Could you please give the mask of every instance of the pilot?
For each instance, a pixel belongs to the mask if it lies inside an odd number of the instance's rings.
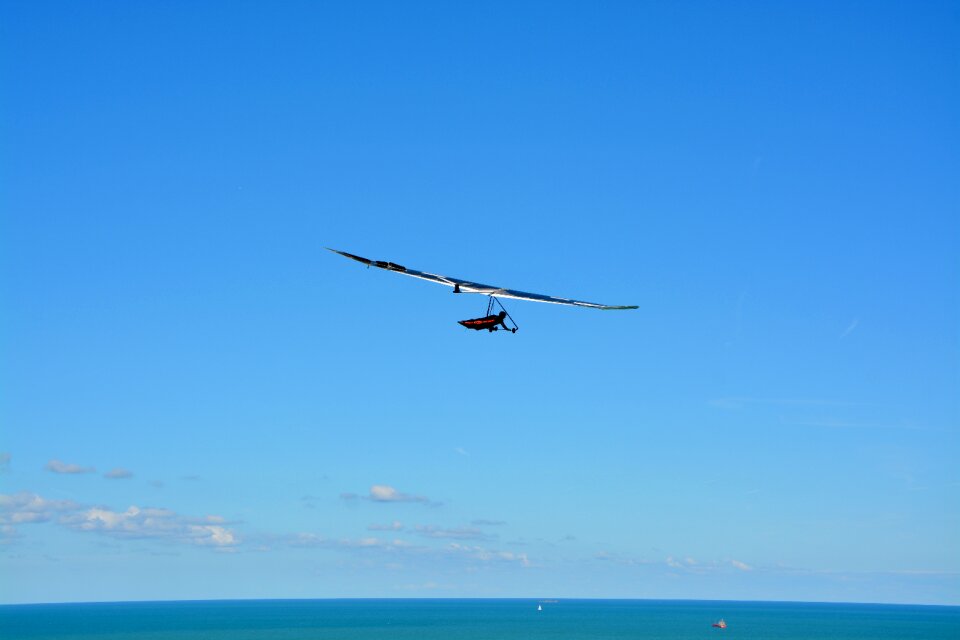
[[[501,311],[497,316],[498,319],[497,322],[498,325],[503,327],[504,330],[512,331],[514,333],[516,332],[516,328],[511,329],[507,327],[505,323],[505,319],[507,315],[506,311]],[[497,330],[498,326],[494,325],[493,330]]]

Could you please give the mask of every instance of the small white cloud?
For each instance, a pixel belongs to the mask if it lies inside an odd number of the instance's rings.
[[[530,567],[531,563],[526,553],[516,553],[508,551],[500,551],[487,549],[480,546],[464,545],[457,543],[450,543],[446,548],[447,552],[452,554],[463,555],[473,560],[485,563],[517,563],[524,567]]]
[[[592,556],[598,560],[624,566],[639,566],[655,564],[647,560],[621,554],[614,552],[602,551]]]
[[[374,547],[379,546],[384,543],[379,538],[373,537],[365,537],[354,540],[344,541],[345,544],[351,544],[355,546],[363,548],[368,547]]]
[[[392,552],[411,546],[402,540],[388,540],[372,536],[366,536],[355,538],[330,538],[309,532],[301,532],[299,533],[270,536],[264,537],[267,549],[277,546],[283,546],[303,548],[317,548],[344,551],[353,551],[378,550]]]
[[[313,533],[298,533],[280,538],[281,542],[293,547],[313,547],[322,546],[326,541],[326,539]]]
[[[96,468],[90,467],[85,467],[80,465],[65,463],[56,459],[52,459],[46,464],[45,469],[54,473],[63,474],[79,474],[94,473]]]
[[[840,336],[841,339],[845,338],[851,334],[858,327],[859,323],[859,318],[854,318]]]
[[[413,548],[409,543],[398,539],[388,540],[372,537],[363,537],[356,539],[343,539],[336,541],[335,546],[342,549],[376,549],[391,552],[395,552]]]
[[[225,527],[213,525],[190,526],[191,535],[191,542],[198,544],[212,544],[216,546],[231,546],[236,544],[240,541],[233,532]]]
[[[374,485],[370,487],[369,495],[370,499],[377,501],[381,501],[385,502],[390,501],[402,501],[405,496],[389,485]]]
[[[402,531],[404,527],[403,523],[395,520],[391,523],[387,524],[377,524],[377,523],[369,525],[367,529],[371,531]]]
[[[479,519],[475,519],[471,521],[471,525],[478,526],[497,526],[506,525],[506,521],[501,520]]]
[[[743,562],[736,560],[730,560],[730,564],[737,569],[743,571],[752,571],[753,567]]]
[[[430,525],[418,525],[414,528],[417,534],[428,538],[443,539],[477,540],[490,538],[479,529],[463,527],[446,528]]]
[[[104,474],[104,477],[110,479],[127,479],[133,477],[133,473],[126,469],[117,467]]]
[[[10,468],[11,454],[8,452],[0,452],[0,475],[8,472]]]
[[[458,454],[464,456],[469,456],[469,454],[464,448],[460,447],[457,447],[453,450]]]
[[[428,498],[424,496],[414,495],[401,492],[389,485],[372,485],[366,498],[375,502],[410,502],[421,503],[435,506],[439,504],[433,502]],[[341,494],[341,498],[348,499],[352,499],[356,494]]]

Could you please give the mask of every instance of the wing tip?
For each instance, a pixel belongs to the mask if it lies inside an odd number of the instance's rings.
[[[637,305],[620,305],[618,306],[605,306],[601,307],[601,310],[634,310],[640,307]]]
[[[330,251],[359,262],[369,265],[371,265],[373,261],[350,253],[327,247],[324,247]]]

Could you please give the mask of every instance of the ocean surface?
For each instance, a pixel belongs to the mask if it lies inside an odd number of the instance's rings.
[[[37,639],[106,640],[133,638],[148,640],[283,640],[320,639],[364,640],[579,639],[761,639],[765,640],[828,639],[960,639],[960,607],[851,604],[631,600],[364,600],[296,600],[151,602],[18,605],[0,605],[0,637],[4,640]],[[711,628],[711,624],[724,617],[727,629]]]

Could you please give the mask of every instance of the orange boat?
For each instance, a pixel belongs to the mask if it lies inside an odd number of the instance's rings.
[[[713,626],[711,627],[716,628],[725,629],[727,625],[725,621],[721,619],[711,625]]]

